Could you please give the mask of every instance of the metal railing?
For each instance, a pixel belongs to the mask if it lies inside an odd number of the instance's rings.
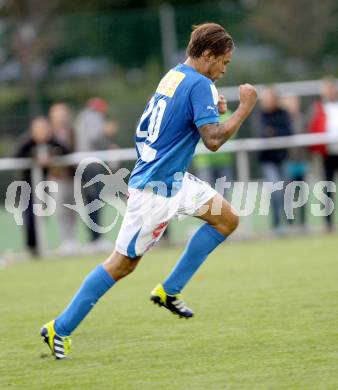
[[[291,82],[275,83],[274,86],[279,95],[291,93],[295,95],[304,97],[307,96],[314,96],[320,94],[320,89],[322,82],[321,80],[307,80],[305,81],[297,81]],[[238,101],[238,86],[234,86],[230,87],[219,88],[219,93],[224,95],[228,101]],[[258,93],[267,86],[263,84],[256,84],[255,87]],[[336,79],[337,84],[338,83],[338,79]]]

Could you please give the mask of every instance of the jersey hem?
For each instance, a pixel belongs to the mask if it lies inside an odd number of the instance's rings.
[[[197,127],[198,128],[206,124],[220,123],[219,122],[219,117],[209,117],[207,118],[203,118],[198,120],[194,122]]]

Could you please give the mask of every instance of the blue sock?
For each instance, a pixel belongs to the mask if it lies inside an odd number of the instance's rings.
[[[116,282],[107,272],[100,263],[86,278],[80,288],[68,306],[61,315],[58,316],[55,321],[54,328],[56,333],[61,336],[68,336],[72,333],[93,307],[101,296],[107,292]]]
[[[178,294],[188,282],[205,260],[210,253],[221,243],[227,238],[218,232],[218,231],[208,224],[204,224],[195,233],[190,240],[183,254],[177,263],[169,276],[164,282],[163,287],[167,294],[172,295]]]

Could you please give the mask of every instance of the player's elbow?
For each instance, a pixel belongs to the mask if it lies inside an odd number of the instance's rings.
[[[204,141],[204,143],[207,149],[213,152],[216,152],[219,148],[221,145],[215,140],[211,140],[213,139],[206,141]]]

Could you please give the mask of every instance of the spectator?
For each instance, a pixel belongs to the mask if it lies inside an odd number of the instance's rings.
[[[93,151],[97,150],[97,146],[104,136],[104,129],[106,121],[106,115],[108,110],[108,106],[107,102],[99,98],[92,98],[87,102],[86,106],[79,114],[75,121],[74,130],[75,128],[75,147],[77,152],[89,151]],[[89,186],[83,188],[83,195],[87,202],[89,204],[99,198],[100,193],[104,185],[99,181]],[[92,163],[85,168],[83,175],[83,184],[87,183],[96,176],[101,173],[105,173],[102,166],[100,164]],[[89,229],[91,241],[97,249],[108,250],[108,243],[103,240],[99,240],[101,234],[94,229]],[[100,225],[101,217],[101,209],[99,209],[89,213],[89,217],[95,224]],[[113,245],[109,242],[109,249]]]
[[[338,91],[336,79],[329,77],[323,79],[321,87],[321,100],[315,102],[312,107],[311,119],[309,125],[309,131],[313,133],[327,133],[335,135],[338,135]],[[328,181],[334,181],[335,172],[338,170],[338,142],[337,144],[323,145],[316,145],[311,148],[312,152],[322,155],[325,178]],[[333,220],[333,214],[331,214],[326,217],[326,226],[329,231],[333,230],[334,225]],[[327,195],[334,203],[334,193],[328,191]]]
[[[74,204],[74,167],[55,167],[50,169],[49,175],[51,179],[58,183],[58,191],[55,195],[55,199],[57,204],[56,213],[59,225],[61,238],[62,242],[60,248],[60,252],[64,254],[71,254],[77,252],[78,248],[75,235],[76,221],[76,215],[74,211],[64,206],[64,204]],[[52,105],[49,111],[49,117],[53,134],[54,137],[60,142],[67,146],[70,151],[74,151],[74,133],[71,122],[71,111],[67,104],[60,102]]]
[[[291,135],[291,125],[289,116],[287,112],[279,106],[277,93],[273,86],[263,88],[260,97],[260,107],[257,113],[255,127],[255,135],[263,138],[267,138]],[[286,178],[284,165],[287,160],[287,149],[274,149],[272,150],[264,150],[260,152],[258,156],[262,171],[264,180],[273,183],[280,181],[284,182]],[[283,195],[283,191],[273,191],[271,198],[273,217],[272,223],[275,233],[279,234],[283,232],[281,221],[283,210],[284,200]]]
[[[50,156],[64,154],[69,152],[68,148],[58,141],[54,137],[49,123],[47,117],[39,116],[32,121],[29,132],[23,137],[15,154],[15,157],[30,157],[35,159],[40,166],[44,167],[43,174],[46,177],[50,164]],[[31,196],[28,207],[24,213],[24,225],[26,232],[26,244],[29,251],[32,255],[37,255],[37,245],[35,221],[33,211],[33,201]],[[25,170],[23,173],[23,180],[27,181],[32,186],[31,170]]]
[[[297,147],[295,148],[290,148],[289,153],[289,160],[286,165],[286,172],[288,181],[305,181],[306,175],[308,171],[308,166],[306,148],[302,147]],[[291,122],[291,127],[294,134],[302,134],[305,130],[305,119],[303,114],[301,111],[301,102],[298,96],[291,94],[287,94],[282,97],[280,102],[282,108],[288,112]],[[299,208],[300,224],[304,232],[306,221],[306,206],[305,204]],[[288,222],[292,224],[295,221],[292,219],[288,219]],[[300,190],[295,196],[301,196],[302,192]]]
[[[87,151],[91,151],[95,150],[95,144],[104,134],[104,125],[106,121],[106,116],[108,109],[108,105],[106,101],[102,99],[98,98],[91,98],[87,103],[85,108],[80,112],[75,121],[75,148],[77,152]]]

